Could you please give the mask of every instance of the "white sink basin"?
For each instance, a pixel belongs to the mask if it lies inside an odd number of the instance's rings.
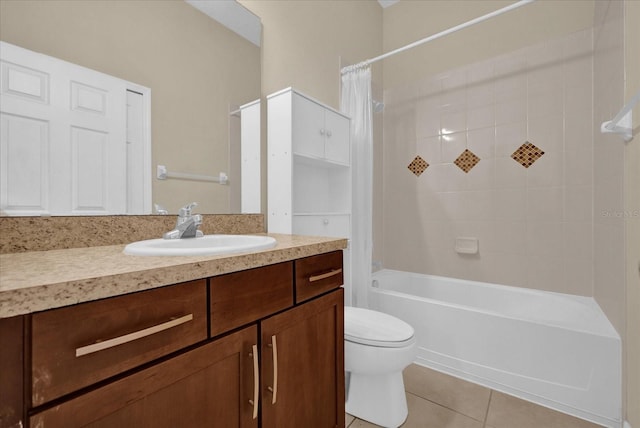
[[[253,235],[207,235],[197,238],[173,239],[154,239],[134,242],[127,245],[124,250],[124,253],[129,255],[152,256],[189,256],[212,255],[219,255],[253,251],[266,249],[274,247],[277,243],[275,239],[267,236]]]

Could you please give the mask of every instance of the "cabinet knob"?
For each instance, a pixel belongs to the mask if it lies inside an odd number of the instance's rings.
[[[324,220],[323,218],[323,223],[324,225],[328,225],[329,224],[329,220],[325,218]]]
[[[319,131],[320,135],[325,135],[325,131],[322,127]]]
[[[327,137],[331,137],[332,136],[332,132],[329,130],[327,130],[326,133]]]

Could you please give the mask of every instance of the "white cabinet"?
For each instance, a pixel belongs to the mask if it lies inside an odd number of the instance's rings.
[[[351,210],[350,119],[341,113],[293,89],[289,88],[267,96],[268,184],[268,232],[278,233],[335,237],[351,239]],[[344,253],[344,262],[345,303],[350,304],[350,259],[348,248]]]
[[[268,138],[268,231],[275,233],[288,233],[350,238],[351,190],[350,145],[350,118],[293,89],[289,88],[267,96],[268,114],[267,126]]]
[[[293,121],[292,125],[293,141],[293,149],[296,154],[338,163],[345,165],[350,165],[349,121],[341,114],[311,100],[307,97],[291,90]]]

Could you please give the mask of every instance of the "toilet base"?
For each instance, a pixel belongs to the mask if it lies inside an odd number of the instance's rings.
[[[379,375],[350,373],[349,386],[347,394],[346,411],[350,415],[387,428],[397,428],[406,420],[408,413],[407,404],[403,380],[401,371]]]

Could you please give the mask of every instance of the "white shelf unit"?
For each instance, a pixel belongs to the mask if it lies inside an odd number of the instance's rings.
[[[347,116],[292,88],[288,88],[267,96],[268,186],[267,220],[269,233],[278,233],[346,238],[351,238],[351,169],[350,120]],[[344,262],[345,274],[346,301],[350,304],[350,279],[349,250],[347,249]]]

